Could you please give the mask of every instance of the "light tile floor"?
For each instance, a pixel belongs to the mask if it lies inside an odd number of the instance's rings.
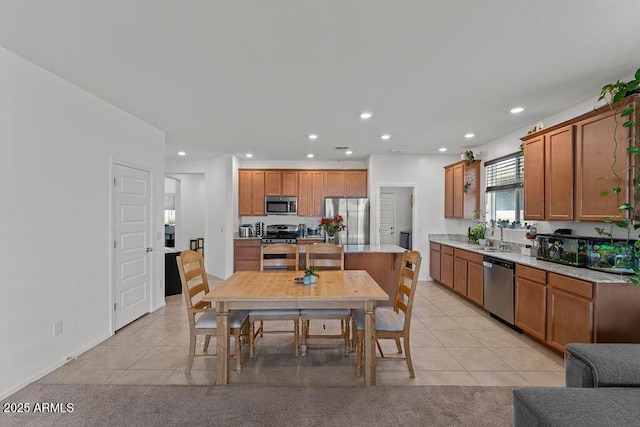
[[[378,384],[389,385],[564,386],[564,362],[562,357],[500,323],[485,312],[448,289],[432,282],[419,282],[415,299],[411,335],[411,347],[416,376],[410,379],[405,361],[380,361],[377,368]],[[115,335],[38,381],[50,384],[124,384],[147,385],[170,384],[215,384],[215,356],[196,357],[190,375],[184,372],[189,340],[189,330],[182,294],[166,298],[166,307],[147,315],[118,331]],[[345,358],[341,341],[328,339],[310,341],[307,356],[298,358],[293,356],[293,334],[269,334],[256,339],[256,355],[253,360],[248,358],[248,344],[242,346],[243,370],[240,375],[235,373],[235,360],[231,361],[232,370],[230,380],[232,384],[306,385],[363,385],[364,380],[355,376],[355,352]],[[311,325],[315,333],[335,333],[339,321],[327,321],[323,330],[321,322],[317,321]],[[393,340],[382,340],[383,349],[390,355],[396,352]],[[264,324],[267,329],[277,329],[285,326],[272,322]],[[215,337],[210,343],[210,354],[215,353]],[[202,355],[202,338],[198,350]]]

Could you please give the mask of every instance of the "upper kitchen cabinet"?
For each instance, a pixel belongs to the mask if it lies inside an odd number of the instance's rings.
[[[475,211],[479,210],[480,194],[480,161],[466,162],[468,161],[460,161],[445,167],[445,218],[472,218]]]
[[[367,197],[367,170],[346,170],[344,171],[336,170],[334,171],[326,171],[325,180],[325,197]]]
[[[615,216],[619,214],[618,207],[625,201],[629,200],[629,192],[628,169],[630,162],[629,154],[626,150],[628,138],[631,136],[629,128],[622,127],[620,122],[616,131],[616,116],[620,113],[609,109],[601,113],[578,122],[576,126],[576,172],[575,176],[576,190],[576,220],[586,220],[601,221],[604,216]],[[614,195],[605,197],[601,196],[601,192],[611,190],[614,186],[619,186],[621,190],[619,201]],[[618,183],[612,174],[612,167],[621,179]],[[616,133],[617,145],[614,139],[614,130]]]
[[[294,196],[298,194],[298,171],[267,170],[265,173],[265,196]]]
[[[297,212],[299,216],[321,216],[323,212],[325,181],[325,173],[321,171],[298,171],[298,199]]]
[[[259,170],[241,170],[239,172],[238,182],[239,194],[239,215],[244,216],[261,216],[265,214],[264,208],[265,188],[265,171]]]
[[[549,131],[544,133],[538,132],[522,139],[524,144],[524,218],[530,220],[573,220],[574,204],[573,192],[574,158],[574,129],[573,124],[559,128],[553,128]]]

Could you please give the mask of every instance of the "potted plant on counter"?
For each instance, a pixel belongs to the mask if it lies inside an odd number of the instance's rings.
[[[345,230],[344,220],[341,215],[337,214],[332,217],[322,217],[320,223],[320,227],[326,234],[328,242],[335,242],[335,237],[336,233],[340,231]]]

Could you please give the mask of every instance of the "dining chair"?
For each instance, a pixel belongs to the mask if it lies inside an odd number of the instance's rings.
[[[251,309],[249,313],[250,334],[249,335],[249,350],[250,358],[253,358],[255,354],[255,339],[258,335],[262,336],[266,333],[294,333],[294,353],[297,358],[300,354],[299,333],[300,309]],[[261,247],[260,270],[265,271],[289,270],[298,271],[299,261],[299,253],[297,245],[282,243],[277,243]],[[289,321],[293,321],[293,330],[264,330],[264,321]],[[255,322],[259,321],[260,325],[256,331],[255,327]]]
[[[306,355],[308,339],[344,339],[344,353],[345,357],[349,355],[350,351],[350,328],[351,310],[341,308],[329,309],[301,309],[302,336],[302,342],[301,346],[302,356]],[[315,243],[317,244],[305,246],[305,265],[308,267],[314,267],[320,270],[344,270],[344,246],[327,243]],[[332,320],[336,319],[341,321],[340,328],[341,334],[310,334],[310,320]]]
[[[202,297],[209,292],[209,285],[202,254],[191,250],[184,250],[176,259],[186,305],[190,331],[190,347],[185,371],[188,375],[192,367],[195,354],[196,340],[198,335],[205,335],[203,351],[207,352],[211,337],[217,334],[217,314],[210,302],[202,301]],[[229,315],[229,326],[231,333],[235,338],[235,353],[237,361],[236,371],[240,374],[242,369],[241,346],[241,335],[249,335],[248,310],[232,310]]]
[[[410,333],[411,315],[421,262],[421,254],[417,251],[405,251],[403,257],[395,295],[393,308],[381,307],[375,310],[375,329],[374,333],[376,342],[380,355],[376,360],[406,360],[411,379],[415,377],[410,348]],[[365,320],[363,310],[353,310],[355,329],[357,353],[356,358],[356,374],[359,378],[362,373],[363,348]],[[385,356],[379,343],[379,339],[394,339],[398,353],[402,355],[404,346],[404,356]],[[400,339],[402,338],[403,346],[401,346]]]

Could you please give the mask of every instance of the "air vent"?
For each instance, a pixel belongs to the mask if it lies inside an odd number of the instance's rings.
[[[350,150],[348,149],[351,147],[345,146],[337,146],[336,145],[335,150],[342,151]]]

